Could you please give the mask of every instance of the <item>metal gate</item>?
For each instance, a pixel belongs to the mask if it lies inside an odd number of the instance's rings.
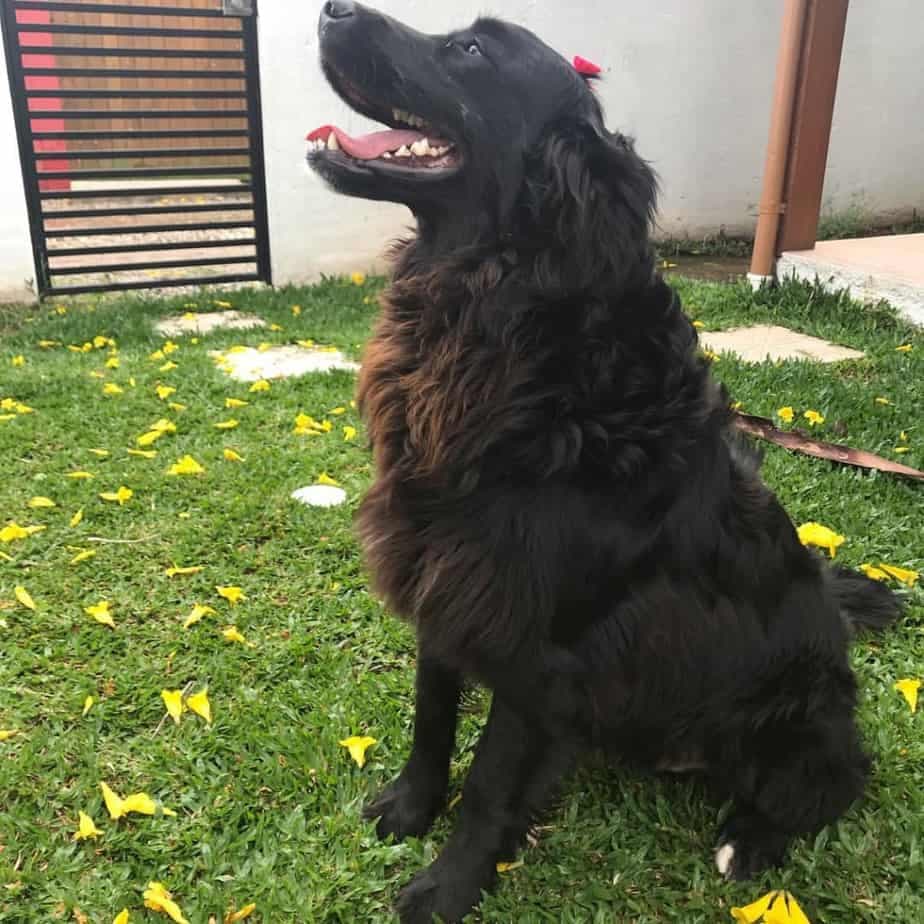
[[[36,266],[36,286],[40,295],[246,281],[271,281],[266,209],[255,1],[247,0],[1,0],[3,32]]]

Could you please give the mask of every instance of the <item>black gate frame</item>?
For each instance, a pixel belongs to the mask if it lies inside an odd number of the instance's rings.
[[[225,13],[217,0],[215,9],[133,4],[99,4],[69,0],[0,0],[0,19],[28,212],[36,275],[35,286],[39,297],[99,292],[254,281],[272,284],[266,192],[256,1],[224,5],[253,11]],[[114,228],[46,230],[44,219],[219,212],[224,210],[253,211],[253,221],[205,221],[200,223],[149,225],[118,229],[118,233],[219,229],[253,227],[255,237],[241,242],[255,247],[255,256],[131,263],[130,270],[256,264],[256,272],[133,282],[117,282],[72,286],[52,285],[51,276],[62,273],[50,267],[49,258],[65,251],[47,249],[48,238],[112,233]],[[239,137],[247,132],[247,148],[224,148],[221,153],[249,155],[249,169],[208,166],[85,170],[39,173],[37,164],[40,159],[66,159],[68,154],[34,152],[34,140],[124,138]],[[241,50],[136,49],[68,47],[65,54],[75,56],[231,59],[244,61],[244,71],[140,70],[112,69],[24,68],[22,54],[61,54],[62,47],[22,46],[17,34],[20,29],[33,32],[106,35],[197,36],[241,39]],[[171,186],[145,189],[134,195],[155,196],[229,192],[250,194],[253,203],[235,207],[226,203],[164,206],[132,206],[43,212],[43,199],[117,198],[111,190],[41,191],[39,181],[57,178],[86,179],[171,176],[195,177],[224,175],[231,170],[249,173],[250,183],[225,186]],[[26,90],[26,76],[111,76],[164,78],[201,76],[244,80],[245,92],[214,90],[168,91]],[[237,19],[242,23],[240,32],[224,32],[168,27],[135,27],[32,25],[16,23],[16,10]],[[237,98],[244,95],[245,110],[80,110],[30,112],[29,97],[133,98]],[[32,118],[152,117],[152,112],[159,118],[247,118],[247,129],[142,129],[47,132],[32,134]],[[233,240],[67,248],[66,255],[75,256],[236,246]],[[198,148],[171,148],[146,151],[81,152],[86,160],[108,156],[196,156]],[[80,266],[81,275],[117,271],[118,264]]]

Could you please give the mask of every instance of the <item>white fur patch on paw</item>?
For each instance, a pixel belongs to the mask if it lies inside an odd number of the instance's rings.
[[[735,849],[733,845],[727,843],[720,846],[715,853],[715,861],[717,868],[721,875],[727,876],[731,868],[735,853]]]

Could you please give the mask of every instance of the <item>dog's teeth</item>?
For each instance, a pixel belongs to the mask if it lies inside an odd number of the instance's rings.
[[[392,114],[395,121],[401,121],[401,112],[398,108],[394,108]]]
[[[411,153],[418,157],[426,156],[430,151],[428,139],[424,138],[413,143],[410,148]]]
[[[331,132],[331,133],[328,137],[326,148],[329,150],[335,151],[340,149],[339,142],[335,133]]]
[[[402,145],[395,153],[394,157],[411,157],[411,152],[406,145]]]
[[[393,155],[389,152],[386,152],[382,155],[384,159],[392,159]]]

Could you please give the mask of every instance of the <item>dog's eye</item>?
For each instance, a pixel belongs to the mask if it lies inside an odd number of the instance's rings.
[[[471,55],[480,56],[482,53],[480,47],[477,42],[473,41],[466,46],[466,50],[467,54]]]

